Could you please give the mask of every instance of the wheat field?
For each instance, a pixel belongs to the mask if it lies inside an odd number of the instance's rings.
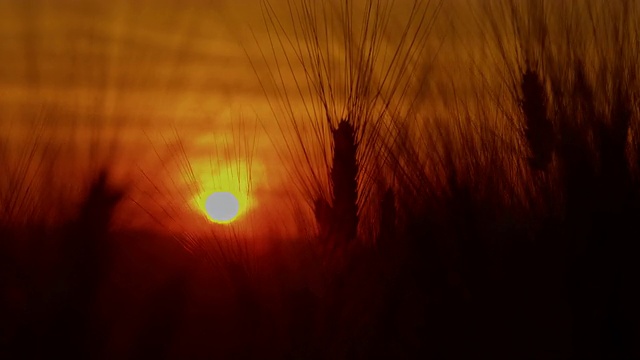
[[[0,316],[0,358],[165,359],[468,359],[628,359],[640,357],[637,221],[640,216],[639,68],[640,5],[637,1],[449,0],[387,0],[97,1],[0,0]]]

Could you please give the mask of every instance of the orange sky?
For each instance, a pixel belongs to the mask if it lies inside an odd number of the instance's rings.
[[[250,207],[241,218],[259,222],[261,231],[282,221],[293,209],[286,198],[292,188],[267,133],[277,131],[268,102],[243,49],[243,44],[251,57],[259,59],[259,53],[250,35],[249,26],[254,29],[258,43],[265,46],[267,39],[262,24],[259,0],[235,1],[200,1],[164,0],[142,1],[0,0],[0,112],[3,137],[18,143],[27,141],[37,120],[44,124],[46,137],[61,143],[73,144],[60,153],[57,165],[63,179],[77,179],[86,174],[86,163],[111,159],[119,180],[136,185],[132,196],[158,217],[168,227],[179,230],[189,229],[190,215],[181,208],[198,192],[191,187],[195,181],[205,192],[238,184],[251,188]],[[433,82],[455,72],[450,61],[455,58],[462,67],[462,57],[453,50],[458,45],[473,53],[474,32],[469,27],[469,12],[464,10],[471,1],[446,1],[431,41],[436,45],[445,33],[447,45],[442,48],[433,72]],[[179,160],[170,162],[167,147],[178,135],[183,149],[193,168],[194,179],[187,178]],[[283,10],[282,0],[271,0],[276,9]],[[266,69],[259,61],[254,64],[259,72],[266,74]],[[252,166],[251,180],[245,171],[250,161]],[[118,147],[108,147],[112,139],[117,139]],[[248,146],[253,149],[253,157],[247,158]],[[436,67],[448,62],[449,67]]]

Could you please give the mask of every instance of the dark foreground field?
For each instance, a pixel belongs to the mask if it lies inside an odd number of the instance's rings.
[[[61,228],[2,228],[0,352],[3,359],[68,358],[156,358],[179,359],[214,358],[334,359],[407,358],[525,358],[604,359],[638,357],[638,244],[635,233],[640,203],[635,192],[621,194],[622,178],[602,186],[598,177],[590,177],[592,183],[572,185],[582,191],[557,215],[547,211],[537,215],[516,207],[507,210],[465,188],[454,188],[420,215],[404,220],[405,228],[381,230],[376,245],[355,242],[340,246],[328,254],[321,238],[290,240],[262,239],[271,245],[259,253],[233,252],[233,247],[202,247],[201,252],[189,253],[178,239],[144,232],[110,232],[108,220],[117,207],[117,196],[97,181],[74,219]]]

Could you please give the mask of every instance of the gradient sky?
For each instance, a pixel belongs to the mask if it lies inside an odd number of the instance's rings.
[[[263,47],[267,42],[259,0],[231,1],[198,1],[164,0],[142,1],[0,0],[0,112],[3,137],[16,142],[27,141],[38,121],[45,126],[47,137],[61,143],[74,144],[57,164],[67,179],[77,179],[87,168],[86,164],[110,160],[122,179],[134,176],[139,199],[148,208],[179,208],[190,190],[179,162],[168,160],[175,149],[167,146],[179,136],[194,173],[194,180],[208,189],[235,184],[250,159],[253,168],[252,178],[239,180],[245,186],[251,185],[255,210],[255,217],[267,222],[265,215],[291,208],[287,203],[288,188],[282,165],[267,134],[277,130],[268,101],[248,58],[261,59],[250,30],[254,31],[256,41]],[[451,59],[464,68],[463,56],[453,49],[465,48],[468,53],[476,51],[472,45],[477,39],[469,7],[472,1],[446,1],[431,38],[433,48],[444,41],[434,65],[431,86],[447,82],[455,71]],[[271,0],[275,10],[284,10],[284,0]],[[259,61],[254,63],[259,74],[267,74],[265,65]],[[254,156],[248,160],[245,155],[248,146],[253,148]],[[408,10],[400,6],[398,15]],[[110,147],[114,138],[119,146]],[[220,158],[227,159],[216,165]]]

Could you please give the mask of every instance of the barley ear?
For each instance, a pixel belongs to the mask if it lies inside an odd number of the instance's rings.
[[[358,166],[356,155],[358,146],[354,126],[347,120],[341,120],[336,128],[332,129],[333,143],[333,160],[330,172],[331,184],[333,196],[333,202],[334,220],[336,241],[343,243],[347,243],[353,241],[357,235],[358,220],[357,187]]]
[[[528,145],[530,154],[529,163],[532,169],[541,171],[546,170],[551,161],[555,145],[555,135],[552,122],[549,118],[547,111],[547,98],[545,90],[541,80],[536,71],[528,67],[522,76],[521,83],[522,98],[520,102],[520,107],[525,117],[524,135]]]

